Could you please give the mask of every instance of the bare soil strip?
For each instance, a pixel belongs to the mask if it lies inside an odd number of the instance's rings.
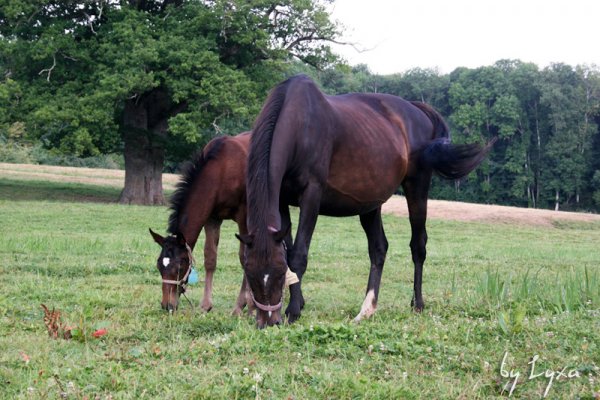
[[[97,185],[102,185],[114,187],[123,187],[125,174],[124,170],[99,169],[37,165],[0,163],[0,176],[22,180],[42,180],[56,182],[64,182]],[[179,175],[173,174],[163,174],[163,188],[166,190],[173,190],[179,179]]]
[[[504,206],[466,203],[437,200],[428,200],[428,218],[463,221],[471,221],[501,223],[516,225],[539,226],[554,226],[555,221],[600,222],[600,215],[596,214],[568,212],[537,209],[532,209]],[[408,216],[408,212],[405,198],[401,196],[393,196],[383,206],[384,213],[400,216]]]

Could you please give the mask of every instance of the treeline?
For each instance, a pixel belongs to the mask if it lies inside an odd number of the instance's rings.
[[[366,66],[356,66],[349,71],[331,70],[313,74],[327,92],[334,94],[350,92],[379,92],[397,95],[407,99],[424,101],[436,107],[446,119],[451,129],[452,140],[457,143],[468,142],[484,142],[499,137],[489,159],[465,180],[452,182],[434,179],[430,196],[434,198],[552,209],[600,211],[600,69],[595,67],[554,64],[545,68],[515,60],[500,60],[493,65],[473,69],[459,68],[448,74],[441,74],[434,70],[416,68],[405,73],[383,76],[370,73]]]

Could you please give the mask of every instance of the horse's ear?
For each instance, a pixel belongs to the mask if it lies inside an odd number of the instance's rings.
[[[156,233],[149,228],[149,231],[153,238],[155,242],[161,246],[163,246],[165,238],[162,236]]]
[[[252,234],[235,234],[236,237],[239,241],[248,246],[251,246],[252,244],[254,239],[254,235]]]
[[[286,227],[285,228],[278,231],[273,232],[273,236],[274,240],[278,243],[280,243],[289,235],[291,228],[291,224],[288,223]]]

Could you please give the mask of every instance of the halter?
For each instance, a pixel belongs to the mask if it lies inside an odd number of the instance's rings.
[[[254,296],[251,289],[250,291],[251,297],[256,307],[261,310],[267,312],[273,312],[277,311],[281,309],[283,304],[283,293],[279,303],[275,305],[265,305],[257,301],[254,297]]]
[[[188,252],[189,262],[188,268],[182,279],[178,280],[170,280],[162,279],[162,283],[177,285],[177,287],[181,287],[183,293],[185,293],[188,279],[189,276],[195,263],[195,260],[192,253],[190,246],[186,242],[186,247]]]
[[[250,292],[251,298],[257,308],[263,311],[268,312],[273,312],[277,311],[281,309],[283,304],[283,290],[285,287],[285,280],[282,289],[282,295],[279,303],[275,305],[266,305],[259,302],[254,297],[252,289],[250,288]],[[285,241],[282,241],[282,244],[287,257],[287,247]],[[273,232],[277,231],[275,227],[269,226],[268,229]],[[288,269],[289,271],[289,266]]]

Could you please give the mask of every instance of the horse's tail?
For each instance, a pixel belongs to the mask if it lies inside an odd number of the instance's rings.
[[[434,172],[441,177],[447,179],[458,179],[467,175],[477,167],[482,162],[489,152],[497,138],[493,139],[484,146],[476,143],[472,144],[451,144],[449,138],[438,138],[426,147],[422,154],[424,163],[434,169]]]
[[[498,138],[494,138],[484,146],[476,143],[470,144],[451,144],[450,139],[449,129],[443,118],[437,111],[427,104],[419,102],[410,102],[415,106],[425,113],[432,122],[434,127],[435,138],[432,143],[425,147],[422,154],[422,160],[427,166],[431,167],[436,174],[445,179],[458,179],[467,175],[477,167],[484,159]]]
[[[434,138],[449,138],[450,136],[449,129],[443,117],[434,108],[427,104],[422,102],[415,101],[411,101],[411,104],[418,108],[421,111],[430,119],[434,127]]]

